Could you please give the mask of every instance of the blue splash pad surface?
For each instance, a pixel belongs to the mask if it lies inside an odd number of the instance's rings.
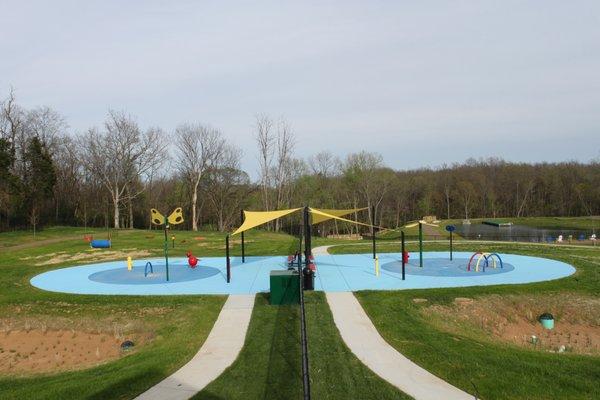
[[[209,257],[201,259],[197,268],[192,269],[187,266],[187,258],[170,258],[170,282],[165,282],[164,259],[147,259],[134,261],[133,271],[127,271],[125,261],[100,263],[52,270],[31,278],[32,286],[48,291],[83,294],[142,295],[213,294],[243,294],[269,291],[269,271],[287,269],[286,256],[270,257],[247,257],[243,265],[239,256],[231,259],[231,283],[226,283],[225,257]],[[374,261],[371,254],[333,255],[316,256],[317,272],[314,289],[325,291],[390,290],[529,283],[563,278],[574,273],[576,268],[562,262],[544,258],[507,254],[500,254],[505,268],[488,268],[485,272],[465,271],[467,262],[472,253],[454,252],[454,262],[449,261],[447,252],[424,252],[423,257],[424,267],[420,269],[418,253],[412,253],[406,272],[406,280],[401,280],[400,253],[379,253],[380,277],[375,276]],[[147,261],[152,262],[155,271],[152,276],[144,277],[144,267]]]
[[[125,268],[120,267],[101,271],[89,275],[89,280],[101,283],[130,285],[131,284],[139,285],[152,284],[163,284],[166,280],[166,267],[163,259],[162,263],[158,262],[152,263],[152,268],[144,266],[134,268],[130,271]],[[220,269],[200,264],[193,269],[179,263],[169,265],[169,281],[173,283],[191,281],[207,278],[211,276],[220,274]]]
[[[466,270],[470,259],[466,258],[459,258],[453,257],[452,261],[447,258],[424,258],[424,267],[419,267],[419,261],[410,261],[405,267],[406,274],[413,275],[449,277],[471,277],[475,275],[485,275],[507,273],[515,269],[514,265],[504,262],[500,266],[500,262],[496,262],[495,267],[491,259],[487,268],[483,271],[484,263],[483,259],[479,266],[479,271],[474,271],[478,260],[475,257],[471,263],[471,270]],[[401,273],[402,267],[401,261],[393,261],[380,264],[382,269],[391,272]]]

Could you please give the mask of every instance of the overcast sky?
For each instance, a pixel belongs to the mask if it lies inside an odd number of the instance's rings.
[[[101,125],[109,108],[128,111],[143,127],[160,126],[170,132],[181,122],[203,122],[221,129],[227,137],[245,149],[243,166],[256,175],[256,153],[253,132],[254,117],[258,112],[287,118],[297,135],[298,156],[306,157],[325,148],[341,156],[362,150],[380,152],[389,166],[400,169],[439,165],[474,158],[494,156],[513,161],[587,161],[600,156],[600,1],[590,1],[326,1],[268,2],[144,1],[0,1],[0,98],[5,98],[11,84],[24,107],[47,105],[64,114],[74,132]]]

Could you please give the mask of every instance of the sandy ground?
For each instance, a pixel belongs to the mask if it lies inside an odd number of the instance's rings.
[[[562,295],[535,295],[487,296],[480,298],[456,298],[452,305],[429,305],[425,302],[422,310],[425,315],[435,317],[436,322],[444,329],[454,333],[464,333],[470,331],[476,334],[487,335],[493,339],[507,342],[529,348],[534,348],[546,351],[567,352],[600,355],[600,298],[587,297],[573,294]],[[545,311],[554,315],[556,327],[552,330],[544,329],[536,319]],[[532,344],[532,334],[538,338],[536,344]]]
[[[117,251],[102,249],[89,249],[91,250],[74,254],[70,254],[63,252],[52,253],[39,256],[30,256],[21,258],[19,260],[31,262],[36,266],[52,265],[75,261],[81,261],[92,262],[119,259],[123,259],[124,263],[128,256],[131,256],[133,259],[147,257],[152,254],[146,250],[126,249]]]
[[[127,353],[121,350],[120,345],[124,339],[107,333],[94,333],[75,330],[51,330],[34,329],[30,330],[13,330],[0,333],[0,373],[18,374],[29,373],[55,372],[59,371],[86,368],[121,357]],[[125,338],[131,340],[138,346],[142,345],[146,339],[140,335]]]

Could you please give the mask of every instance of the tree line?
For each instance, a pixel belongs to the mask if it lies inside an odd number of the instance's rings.
[[[186,217],[185,228],[226,231],[240,224],[240,209],[271,210],[309,205],[322,208],[350,208],[369,207],[359,219],[370,219],[371,205],[376,209],[376,223],[382,226],[395,227],[427,215],[449,218],[552,216],[587,216],[600,214],[600,161],[526,164],[507,162],[497,158],[474,160],[432,168],[400,171],[387,167],[380,154],[362,151],[340,158],[328,151],[321,151],[306,159],[294,157],[297,137],[288,121],[257,114],[253,130],[260,169],[259,179],[255,183],[240,165],[242,150],[227,140],[219,129],[200,123],[182,123],[171,133],[156,127],[142,129],[134,117],[122,111],[109,110],[102,128],[93,127],[81,133],[72,134],[65,118],[55,110],[45,106],[29,109],[20,106],[12,89],[0,105],[0,231],[30,227],[35,231],[41,225],[62,225],[125,228],[151,228],[149,209],[154,207],[167,212],[179,205],[183,206]],[[322,232],[348,232],[357,228],[330,223],[321,228]],[[284,220],[269,227],[275,230],[286,229],[293,222]]]

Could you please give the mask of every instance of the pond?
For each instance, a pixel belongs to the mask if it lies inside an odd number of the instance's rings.
[[[498,227],[479,223],[477,224],[463,224],[456,225],[456,230],[455,232],[466,239],[472,239],[509,241],[530,242],[555,242],[559,235],[562,235],[565,242],[569,241],[570,235],[573,241],[589,240],[590,236],[595,232],[591,230],[565,229],[551,229],[541,228],[519,225],[513,225],[505,227]]]

